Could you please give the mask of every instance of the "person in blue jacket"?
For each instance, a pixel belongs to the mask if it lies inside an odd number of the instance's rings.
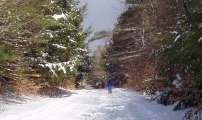
[[[112,90],[113,84],[112,80],[109,80],[107,84],[108,89],[108,93],[112,93]]]

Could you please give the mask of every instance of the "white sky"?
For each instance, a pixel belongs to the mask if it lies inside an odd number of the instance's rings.
[[[113,30],[114,26],[114,25],[117,21],[118,16],[123,12],[124,8],[120,1],[124,1],[122,0],[80,0],[81,5],[83,5],[86,3],[88,4],[87,9],[88,9],[86,13],[87,15],[84,20],[84,23],[83,21],[84,28],[88,28],[90,25],[92,28],[93,32],[97,32],[103,30]],[[103,44],[107,43],[106,42],[106,40],[100,40],[92,42],[89,45],[89,47],[91,50],[92,51],[96,50],[98,45]]]
[[[86,29],[89,25],[92,25],[94,32],[99,31],[105,29],[103,30],[113,29],[114,24],[115,24],[119,14],[121,13],[121,9],[123,9],[121,5],[121,4],[120,0],[81,0],[81,4],[83,4],[87,3],[88,4],[88,8],[87,15],[85,19],[83,24]]]

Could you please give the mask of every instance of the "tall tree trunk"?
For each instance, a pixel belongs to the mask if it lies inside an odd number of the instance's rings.
[[[193,17],[192,16],[190,12],[190,9],[188,3],[189,5],[189,0],[182,0],[183,8],[184,8],[186,17],[187,17],[192,25],[193,25],[192,28],[197,29],[199,29],[196,23],[195,22]]]
[[[190,21],[191,23],[193,20],[188,6],[188,1],[186,0],[182,0],[184,11],[185,9],[185,13],[187,17]]]

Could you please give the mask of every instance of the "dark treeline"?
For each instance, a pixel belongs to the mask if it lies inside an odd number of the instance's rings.
[[[126,87],[135,87],[136,90],[144,91],[148,94],[154,94],[157,96],[152,99],[164,105],[169,105],[174,103],[178,103],[173,110],[177,110],[184,109],[188,107],[197,107],[200,109],[195,109],[189,112],[185,119],[193,117],[194,111],[201,110],[202,89],[202,4],[200,0],[165,0],[161,1],[157,0],[126,0],[125,4],[129,9],[121,15],[117,24],[114,30],[113,41],[108,57],[112,64],[119,66],[119,70],[127,79]]]

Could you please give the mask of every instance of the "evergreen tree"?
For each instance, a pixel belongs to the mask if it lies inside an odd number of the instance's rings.
[[[201,13],[202,8],[202,4],[199,0],[191,1],[181,0],[184,2],[182,2],[184,9],[185,14],[187,18],[183,20],[185,21],[178,21],[175,31],[176,31],[176,34],[170,33],[163,37],[163,44],[162,44],[164,51],[163,53],[165,58],[166,59],[172,64],[176,65],[180,69],[184,70],[184,73],[189,76],[192,76],[193,81],[192,81],[194,85],[198,86],[199,85],[200,86],[202,82],[202,52],[201,54],[202,48],[202,44],[201,40],[202,34],[202,30],[201,26],[202,20],[202,11]]]
[[[18,1],[10,0],[3,5],[5,6],[1,6],[1,21],[2,25],[1,30],[1,54],[9,53],[10,57],[15,61],[17,73],[23,74],[26,71],[30,71],[30,69],[38,69],[42,71],[40,72],[53,77],[67,76],[71,74],[75,71],[76,65],[79,61],[79,56],[80,56],[86,53],[85,45],[84,40],[90,31],[82,29],[81,23],[83,19],[86,6],[78,7],[78,1],[72,0],[36,0]],[[4,62],[4,66],[7,60],[9,64],[10,63],[5,57]],[[3,75],[5,70],[1,70],[1,76]],[[16,56],[19,55],[15,60]],[[11,52],[4,52],[9,51]],[[8,65],[12,66],[11,64]]]

